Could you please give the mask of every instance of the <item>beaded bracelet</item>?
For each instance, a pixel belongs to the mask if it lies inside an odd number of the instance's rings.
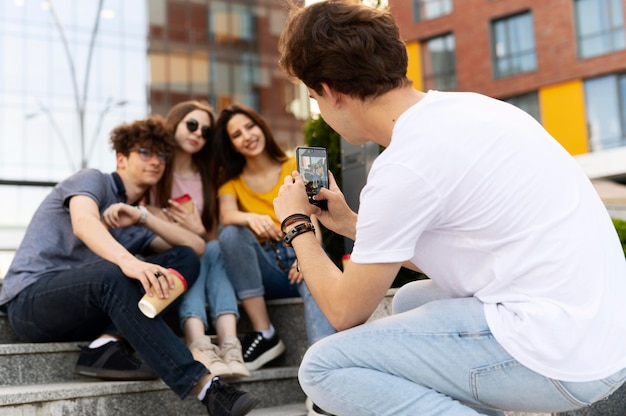
[[[281,231],[286,234],[286,228],[290,225],[296,222],[300,221],[311,222],[311,218],[305,214],[297,213],[289,216],[284,219],[281,224]]]
[[[306,222],[297,225],[287,232],[283,238],[283,243],[287,246],[291,246],[291,243],[294,238],[300,235],[311,231],[315,232],[315,228],[311,222]]]

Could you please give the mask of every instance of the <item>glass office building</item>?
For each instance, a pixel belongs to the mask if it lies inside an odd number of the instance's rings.
[[[290,149],[303,142],[302,124],[309,118],[309,103],[307,90],[290,82],[278,67],[277,41],[284,25],[285,13],[281,3],[273,0],[3,0],[0,5],[0,173],[0,251],[15,249],[34,210],[53,184],[83,167],[92,167],[107,171],[115,170],[115,159],[108,142],[108,133],[119,123],[142,118],[151,113],[166,114],[170,107],[179,101],[193,99],[208,101],[218,111],[232,103],[242,103],[253,107],[266,118],[283,148]],[[6,271],[0,257],[0,277]]]

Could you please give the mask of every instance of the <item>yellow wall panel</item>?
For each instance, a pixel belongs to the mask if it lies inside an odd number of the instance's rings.
[[[539,89],[539,99],[542,122],[547,131],[561,143],[570,154],[575,155],[589,152],[586,121],[583,84],[581,80],[576,80]]]
[[[422,69],[421,62],[420,46],[419,42],[410,42],[406,45],[408,56],[408,62],[407,77],[413,81],[413,87],[418,90],[423,91],[422,74],[421,67]]]

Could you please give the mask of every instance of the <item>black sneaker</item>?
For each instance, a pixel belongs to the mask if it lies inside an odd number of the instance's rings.
[[[260,403],[260,399],[251,393],[239,390],[216,377],[212,381],[211,385],[206,394],[202,402],[206,407],[210,416],[244,416]]]
[[[260,332],[249,332],[244,338],[242,342],[243,359],[246,366],[250,371],[254,371],[283,354],[285,350],[285,346],[278,336],[277,331],[271,339],[265,339]]]
[[[158,377],[143,361],[133,355],[131,348],[126,342],[122,340],[123,341],[111,342],[97,348],[81,347],[81,351],[74,372],[84,376],[115,380],[148,380],[157,379]]]

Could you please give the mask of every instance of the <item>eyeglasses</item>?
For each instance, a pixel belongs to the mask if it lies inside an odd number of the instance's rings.
[[[281,271],[285,272],[289,270],[285,265],[284,261],[283,261],[281,253],[276,241],[275,241],[271,239],[270,238],[269,243],[271,247],[274,251],[275,252],[276,262]]]
[[[185,121],[187,129],[191,133],[195,132],[200,126],[198,121],[194,119],[189,119]],[[209,140],[210,139],[212,134],[212,130],[210,126],[202,126],[201,129],[201,135],[205,140]]]
[[[132,150],[130,150],[138,153],[142,161],[150,161],[156,153],[157,158],[159,162],[165,164],[169,158],[168,154],[164,152],[155,152],[148,148],[144,147],[140,147]]]

